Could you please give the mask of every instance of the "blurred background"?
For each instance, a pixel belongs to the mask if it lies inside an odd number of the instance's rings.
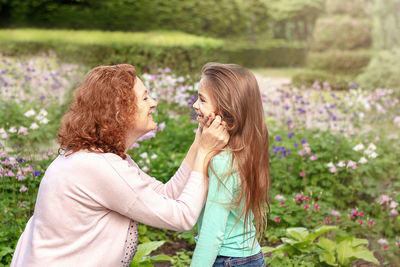
[[[163,182],[168,181],[178,168],[193,140],[197,126],[191,107],[197,96],[197,86],[202,66],[209,61],[240,64],[254,72],[259,84],[266,122],[269,130],[269,144],[271,183],[270,203],[271,209],[261,243],[268,266],[400,266],[400,0],[63,0],[0,0],[0,222],[0,267],[9,265],[18,239],[33,212],[40,182],[47,168],[58,154],[56,138],[61,118],[68,107],[74,90],[89,69],[98,65],[129,63],[135,66],[140,77],[158,102],[158,112],[154,115],[158,128],[139,139],[129,153],[142,169]],[[195,245],[196,228],[181,234],[140,224],[139,250],[130,266],[189,266]]]
[[[399,51],[400,41],[400,0],[205,0],[201,1],[191,0],[182,1],[144,0],[0,0],[0,28],[5,29],[33,28],[39,29],[91,30],[79,36],[79,32],[15,31],[0,31],[0,49],[4,55],[26,54],[52,50],[61,58],[92,65],[128,62],[146,70],[152,67],[167,66],[181,73],[197,72],[206,61],[234,62],[254,69],[275,67],[284,68],[276,76],[290,76],[296,85],[310,85],[316,80],[329,82],[335,88],[346,89],[350,82],[360,84],[365,88],[388,87],[399,87],[400,81]],[[146,36],[134,35],[108,35],[103,32],[92,32],[92,30],[135,32],[147,32]]]

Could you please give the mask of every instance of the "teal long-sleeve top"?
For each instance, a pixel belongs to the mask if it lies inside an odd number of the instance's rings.
[[[253,216],[252,212],[247,227],[245,227],[244,220],[244,216],[241,216],[243,207],[243,201],[237,206],[234,205],[240,192],[240,178],[234,171],[230,172],[232,166],[236,166],[231,164],[233,155],[229,152],[222,152],[214,157],[211,163],[214,169],[215,173],[209,168],[208,172],[209,176],[209,187],[208,194],[205,206],[202,211],[198,220],[198,230],[199,234],[196,238],[196,246],[190,267],[205,267],[213,265],[217,256],[220,255],[232,257],[245,257],[257,254],[261,249],[255,237],[255,228],[253,222]],[[240,216],[241,218],[237,221]]]

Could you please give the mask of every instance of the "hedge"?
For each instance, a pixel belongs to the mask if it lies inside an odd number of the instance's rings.
[[[307,59],[307,67],[311,69],[318,70],[323,70],[328,71],[332,73],[353,74],[359,74],[368,64],[372,56],[372,52],[368,50],[352,50],[348,51],[344,50],[330,50],[325,52],[313,52],[308,54]]]
[[[41,52],[48,53],[53,50],[62,61],[81,63],[90,67],[103,64],[129,63],[135,65],[139,71],[148,71],[156,67],[167,67],[172,68],[181,74],[198,74],[201,68],[206,62],[213,61],[236,63],[248,67],[262,67],[295,66],[303,64],[306,53],[305,47],[298,44],[294,45],[284,42],[273,42],[264,46],[251,48],[233,45],[229,42],[225,43],[219,39],[197,39],[188,43],[186,37],[174,42],[163,42],[159,40],[151,41],[151,37],[143,38],[134,38],[135,33],[126,34],[128,40],[119,43],[118,38],[124,39],[122,32],[115,41],[104,37],[111,33],[93,32],[69,31],[58,31],[59,33],[71,36],[63,38],[52,38],[45,30],[41,30],[41,35],[37,37],[26,34],[23,38],[11,33],[18,33],[18,30],[12,31],[0,30],[0,52],[10,56],[31,55]],[[186,36],[195,39],[194,35],[182,34]],[[168,39],[168,33],[164,32],[164,39]],[[156,32],[148,35],[149,36],[161,34]],[[70,37],[76,33],[79,38]]]
[[[361,48],[369,48],[371,44],[371,22],[367,19],[360,19],[341,16],[333,16],[326,18],[321,18],[317,20],[313,37],[313,45],[312,49],[316,51],[325,51],[330,49],[349,50]]]
[[[397,96],[400,96],[400,46],[391,50],[384,50],[377,53],[372,59],[362,74],[357,77],[357,82],[364,88],[369,89],[382,88],[386,88],[393,89],[397,91]]]
[[[311,86],[315,82],[328,82],[332,89],[341,90],[346,90],[349,88],[349,84],[353,79],[349,77],[342,75],[334,75],[324,71],[316,70],[301,70],[296,73],[292,78],[292,82],[295,86],[299,87],[304,86]]]
[[[370,8],[371,0],[326,0],[326,6],[325,10],[330,14],[347,14],[352,16],[353,17],[367,17],[368,15],[368,8]]]

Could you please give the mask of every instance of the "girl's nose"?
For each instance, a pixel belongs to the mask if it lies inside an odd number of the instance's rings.
[[[199,102],[198,98],[194,104],[193,103],[193,107],[195,110],[199,110],[199,107],[198,100]]]

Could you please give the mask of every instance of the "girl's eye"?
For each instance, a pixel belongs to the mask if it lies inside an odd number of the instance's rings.
[[[145,101],[148,100],[148,97],[145,97],[144,99]]]
[[[202,98],[200,98],[200,101],[204,103],[206,101]]]

